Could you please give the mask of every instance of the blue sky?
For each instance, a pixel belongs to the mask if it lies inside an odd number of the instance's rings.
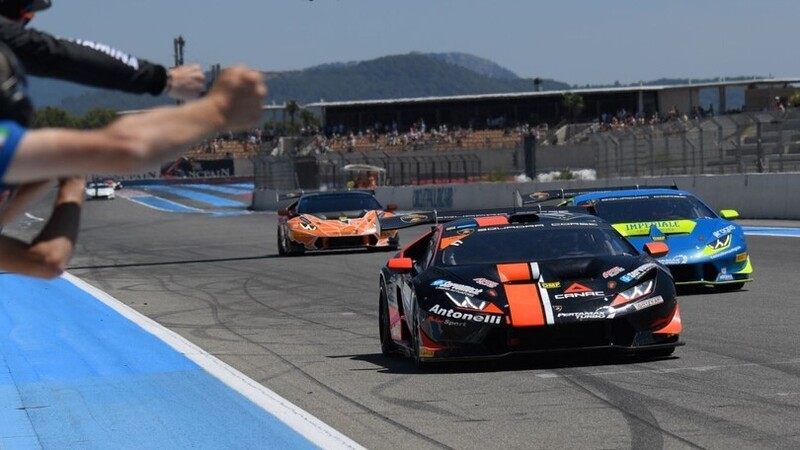
[[[323,63],[365,60],[387,55],[419,52],[464,52],[487,58],[523,77],[544,77],[575,84],[628,83],[665,77],[707,78],[746,75],[800,77],[800,59],[797,28],[800,20],[800,0],[674,0],[666,1],[574,0],[546,1],[524,0],[226,0],[53,0],[54,7],[39,14],[30,26],[62,36],[98,41],[167,66],[173,62],[172,40],[180,34],[186,39],[185,60],[207,68],[216,63],[226,66],[241,63],[260,70],[273,71],[300,69]]]

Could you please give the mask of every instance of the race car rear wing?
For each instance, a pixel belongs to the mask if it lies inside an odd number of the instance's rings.
[[[414,212],[379,218],[378,222],[381,231],[395,230],[419,225],[443,223],[465,218],[474,218],[505,215],[510,217],[527,218],[521,220],[536,220],[537,214],[590,214],[585,207],[557,207],[537,205],[532,207],[520,208],[495,208],[475,210],[428,211]]]
[[[302,196],[307,194],[318,193],[325,193],[348,192],[362,192],[370,194],[375,196],[375,190],[369,189],[341,189],[339,190],[311,190],[309,191],[301,190],[283,193],[276,193],[276,198],[278,202],[300,198]]]
[[[648,186],[638,185],[607,187],[587,188],[565,189],[538,191],[522,194],[517,190],[515,193],[515,204],[520,207],[557,200],[567,200],[583,194],[627,190],[652,189],[678,189],[677,185],[673,183],[672,185],[664,185]]]

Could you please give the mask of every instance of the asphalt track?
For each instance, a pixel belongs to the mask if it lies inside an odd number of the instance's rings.
[[[756,280],[737,293],[690,292],[680,297],[686,346],[678,348],[673,358],[649,361],[603,355],[566,355],[443,366],[420,372],[406,359],[387,359],[380,354],[377,332],[377,299],[378,271],[390,254],[349,251],[285,258],[277,257],[275,213],[180,213],[160,211],[124,200],[87,202],[79,245],[69,272],[124,302],[289,400],[366,447],[374,449],[469,448],[667,448],[800,448],[800,302],[798,298],[800,238],[752,235],[748,239]],[[401,242],[408,242],[423,229],[401,231]]]

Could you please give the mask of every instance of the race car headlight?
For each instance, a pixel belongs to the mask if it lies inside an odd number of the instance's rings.
[[[621,297],[627,302],[635,300],[651,293],[652,293],[655,285],[655,279],[650,279],[623,291],[618,294]]]
[[[488,306],[489,302],[479,299],[461,294],[450,292],[445,292],[445,295],[457,306],[461,308],[477,310],[482,310]]]
[[[706,246],[709,251],[718,251],[728,247],[731,243],[732,239],[732,234],[728,234],[721,237],[710,243]]]

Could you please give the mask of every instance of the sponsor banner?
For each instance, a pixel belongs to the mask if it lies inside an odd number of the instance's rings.
[[[731,233],[736,229],[735,225],[732,224],[727,226],[712,233],[714,237],[718,239],[723,236]]]
[[[619,278],[626,283],[640,278],[650,270],[658,266],[653,263],[647,263],[642,265],[630,272]]]
[[[611,278],[616,276],[623,272],[624,272],[625,269],[621,267],[617,266],[616,266],[602,273],[603,278]]]
[[[436,188],[422,188],[414,189],[413,193],[412,208],[452,208],[453,204],[453,197],[454,191],[452,187],[438,187]]]
[[[455,283],[451,281],[442,279],[439,279],[432,282],[431,285],[440,290],[448,291],[468,296],[474,296],[478,295],[483,292],[483,289],[479,289],[471,286]]]
[[[490,288],[496,288],[499,284],[500,283],[484,278],[476,278],[472,280],[477,284]]]
[[[437,304],[428,310],[430,314],[444,318],[458,320],[465,322],[483,323],[497,325],[502,323],[503,316],[495,314],[477,313],[463,312],[444,308]]]
[[[602,311],[597,311],[595,312],[582,312],[562,313],[558,313],[557,316],[559,318],[570,318],[580,320],[589,320],[602,319],[606,318],[607,314]]]
[[[696,223],[691,220],[672,220],[668,221],[659,221],[615,224],[611,225],[623,236],[642,236],[650,234],[651,227],[655,226],[659,231],[665,234],[689,234],[694,230]]]
[[[678,255],[668,258],[663,258],[657,260],[664,265],[678,265],[685,264],[689,261],[689,257],[685,255]]]
[[[234,176],[234,164],[233,159],[205,160],[193,160],[182,158],[177,161],[167,165],[162,168],[161,176],[167,178],[171,177],[192,178],[229,177]]]
[[[638,311],[660,304],[665,302],[661,296],[657,296],[650,298],[646,299],[636,302],[632,304],[633,308]]]
[[[573,283],[561,294],[557,294],[552,297],[555,299],[560,300],[572,298],[585,298],[604,297],[605,293],[602,291],[594,291],[587,287],[579,283]]]

